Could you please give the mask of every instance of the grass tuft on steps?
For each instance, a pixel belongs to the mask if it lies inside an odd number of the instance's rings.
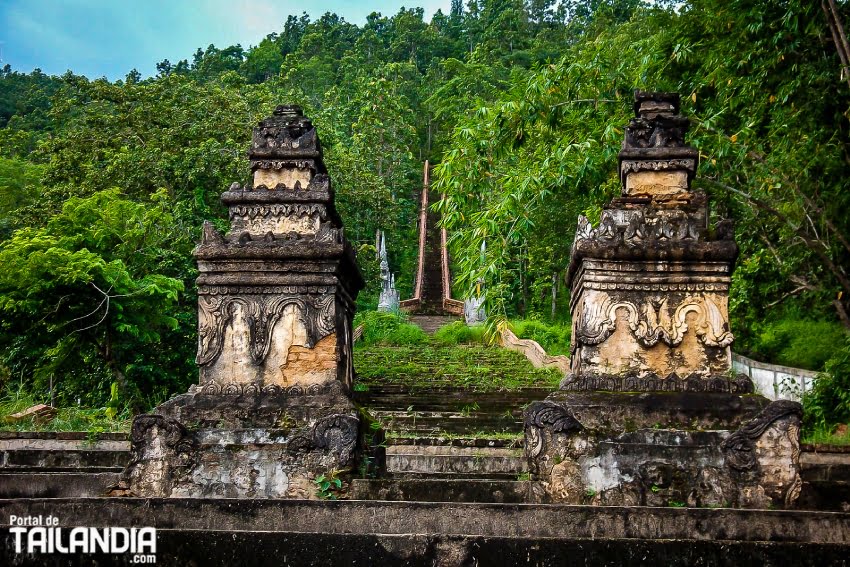
[[[535,369],[522,354],[498,347],[470,344],[444,346],[438,339],[431,339],[423,344],[398,346],[358,345],[354,350],[354,362],[357,375],[356,387],[363,388],[372,385],[403,385],[417,388],[450,387],[483,391],[502,390],[513,390],[532,387],[548,387],[556,389],[562,377],[559,372],[547,369]]]

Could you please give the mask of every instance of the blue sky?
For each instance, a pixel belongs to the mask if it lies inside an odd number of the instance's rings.
[[[350,22],[362,25],[369,13],[376,11],[388,16],[397,12],[401,6],[422,6],[428,20],[438,8],[447,13],[451,0],[418,0],[414,1],[370,0],[366,3],[340,0],[90,0],[0,0],[0,65],[10,64],[14,70],[28,72],[37,67],[49,74],[61,74],[68,70],[94,78],[105,76],[111,80],[122,79],[134,67],[146,77],[155,74],[157,62],[168,58],[173,64],[182,59],[191,59],[195,49],[213,44],[224,47],[238,43],[245,47],[256,44],[269,33],[280,31],[288,15],[306,12],[314,19],[329,11],[335,12]]]

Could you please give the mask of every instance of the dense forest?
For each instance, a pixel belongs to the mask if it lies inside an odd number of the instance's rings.
[[[425,14],[421,8],[403,9],[389,17],[374,12],[361,27],[328,12],[318,19],[294,15],[255,46],[201,47],[188,59],[158,62],[156,77],[144,78],[135,69],[116,82],[67,73],[60,77],[2,69],[0,84],[0,382],[41,392],[52,382],[60,401],[102,405],[116,383],[125,399],[145,408],[195,381],[196,300],[192,251],[205,219],[227,227],[219,196],[233,181],[246,182],[250,129],[279,103],[299,103],[318,126],[348,236],[369,283],[358,303],[362,310],[374,309],[378,297],[375,231],[386,231],[390,258],[403,298],[410,295],[415,260],[417,198],[425,159],[434,164],[434,187],[446,196],[437,205],[450,232],[456,297],[462,297],[482,279],[491,316],[563,321],[569,317],[564,277],[578,214],[598,219],[601,205],[619,192],[616,159],[635,89],[679,91],[692,125],[689,140],[702,154],[696,185],[711,194],[714,215],[735,218],[741,251],[730,302],[737,350],[763,360],[829,371],[850,381],[850,315],[850,191],[850,75],[841,25],[850,15],[846,2],[790,0],[692,0],[687,2],[622,0],[453,0],[449,13]],[[825,404],[823,420],[850,418],[850,387],[842,399]]]

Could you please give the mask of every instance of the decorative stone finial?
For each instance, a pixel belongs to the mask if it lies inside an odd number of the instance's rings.
[[[229,207],[231,227],[226,236],[214,235],[212,227],[206,227],[202,244],[194,252],[199,261],[199,360],[202,382],[289,386],[339,380],[350,386],[352,372],[350,359],[353,301],[363,284],[350,246],[343,237],[341,220],[335,209],[330,181],[321,162],[321,148],[315,128],[299,107],[281,105],[255,128],[250,156],[255,173],[255,191],[244,191],[236,185],[222,195],[222,202]],[[265,190],[257,190],[256,179],[264,179]]]
[[[636,90],[634,107],[636,116],[632,118],[626,128],[625,137],[619,157],[621,181],[623,185],[623,194],[628,196],[653,199],[658,201],[687,199],[691,180],[696,172],[698,151],[686,145],[684,138],[689,126],[689,119],[679,114],[679,95],[675,93],[652,93]]]
[[[634,94],[635,101],[634,106],[635,115],[649,119],[654,118],[658,114],[664,114],[672,116],[678,114],[680,105],[680,98],[679,93],[655,92],[648,92],[635,89]]]
[[[784,401],[772,402],[753,394],[754,385],[747,375],[733,373],[730,348],[734,338],[729,325],[728,296],[737,249],[729,225],[721,221],[714,231],[709,230],[706,195],[688,185],[696,170],[697,151],[684,143],[689,119],[680,115],[678,94],[635,91],[635,116],[628,124],[619,160],[624,192],[605,206],[595,227],[585,216],[579,219],[568,272],[572,324],[570,370],[561,383],[560,391],[528,406],[524,418],[525,447],[533,480],[539,480],[553,502],[589,503],[584,494],[592,494],[593,505],[661,505],[678,500],[696,506],[782,507],[791,505],[800,493],[799,450],[800,404]]]
[[[271,116],[261,121],[253,131],[252,144],[248,154],[254,178],[253,182],[254,186],[273,190],[280,186],[292,188],[298,183],[302,187],[307,187],[316,174],[326,174],[319,137],[311,120],[304,116],[302,109],[295,105],[278,105]]]
[[[256,128],[250,158],[263,187],[231,185],[221,200],[229,208],[230,230],[223,236],[208,222],[194,254],[198,262],[198,355],[200,384],[134,420],[131,435],[133,457],[119,484],[131,494],[147,497],[309,498],[315,494],[312,480],[328,471],[353,468],[358,444],[359,416],[349,394],[353,376],[352,345],[354,301],[363,284],[351,246],[344,240],[341,221],[334,208],[333,191],[321,161],[321,150],[314,126],[296,106],[280,106]]]
[[[379,256],[382,285],[379,297],[378,311],[391,312],[397,312],[399,309],[399,293],[395,287],[394,275],[390,272],[389,267],[384,233],[381,230],[380,235]]]

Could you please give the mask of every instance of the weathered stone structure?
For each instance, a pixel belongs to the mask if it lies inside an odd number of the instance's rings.
[[[389,312],[398,312],[400,299],[399,293],[395,286],[395,281],[394,274],[390,272],[386,247],[386,239],[382,230],[380,234],[379,254],[380,266],[381,290],[379,296],[378,311]]]
[[[689,120],[678,114],[678,96],[638,93],[635,105],[636,117],[630,121],[619,157],[623,195],[605,207],[598,227],[594,228],[581,216],[573,247],[568,275],[571,287],[571,309],[573,317],[572,374],[586,381],[596,376],[623,376],[633,380],[607,389],[652,390],[738,391],[749,386],[728,381],[733,336],[729,328],[727,306],[730,277],[738,251],[727,225],[709,232],[706,195],[691,190],[690,183],[696,169],[699,152],[683,143]]]
[[[709,227],[707,195],[690,187],[698,165],[698,151],[684,143],[689,121],[679,114],[678,94],[635,92],[635,117],[629,122],[619,157],[622,194],[605,207],[597,228],[582,217],[579,221],[568,272],[573,325],[570,370],[557,392],[529,407],[525,417],[526,449],[534,470],[555,501],[627,504],[768,507],[791,505],[799,493],[799,428],[801,409],[795,402],[773,402],[755,394],[748,376],[732,374],[730,346],[733,340],[728,318],[728,292],[737,249],[728,220]]]
[[[359,416],[348,395],[353,376],[351,357],[354,301],[363,284],[351,247],[345,240],[316,130],[298,107],[280,106],[254,129],[250,155],[254,183],[243,187],[235,183],[221,197],[229,211],[231,230],[224,236],[206,222],[201,243],[195,250],[198,266],[199,337],[197,361],[200,368],[200,384],[134,420],[131,435],[133,457],[120,488],[138,496],[239,497],[272,498],[313,496],[312,479],[318,474],[352,465],[357,445]]]
[[[487,317],[486,308],[484,301],[482,290],[484,283],[483,279],[478,281],[476,292],[472,297],[468,297],[464,302],[464,318],[467,325],[475,325],[484,323]],[[480,254],[482,265],[485,259],[486,249],[486,243],[482,241]]]

